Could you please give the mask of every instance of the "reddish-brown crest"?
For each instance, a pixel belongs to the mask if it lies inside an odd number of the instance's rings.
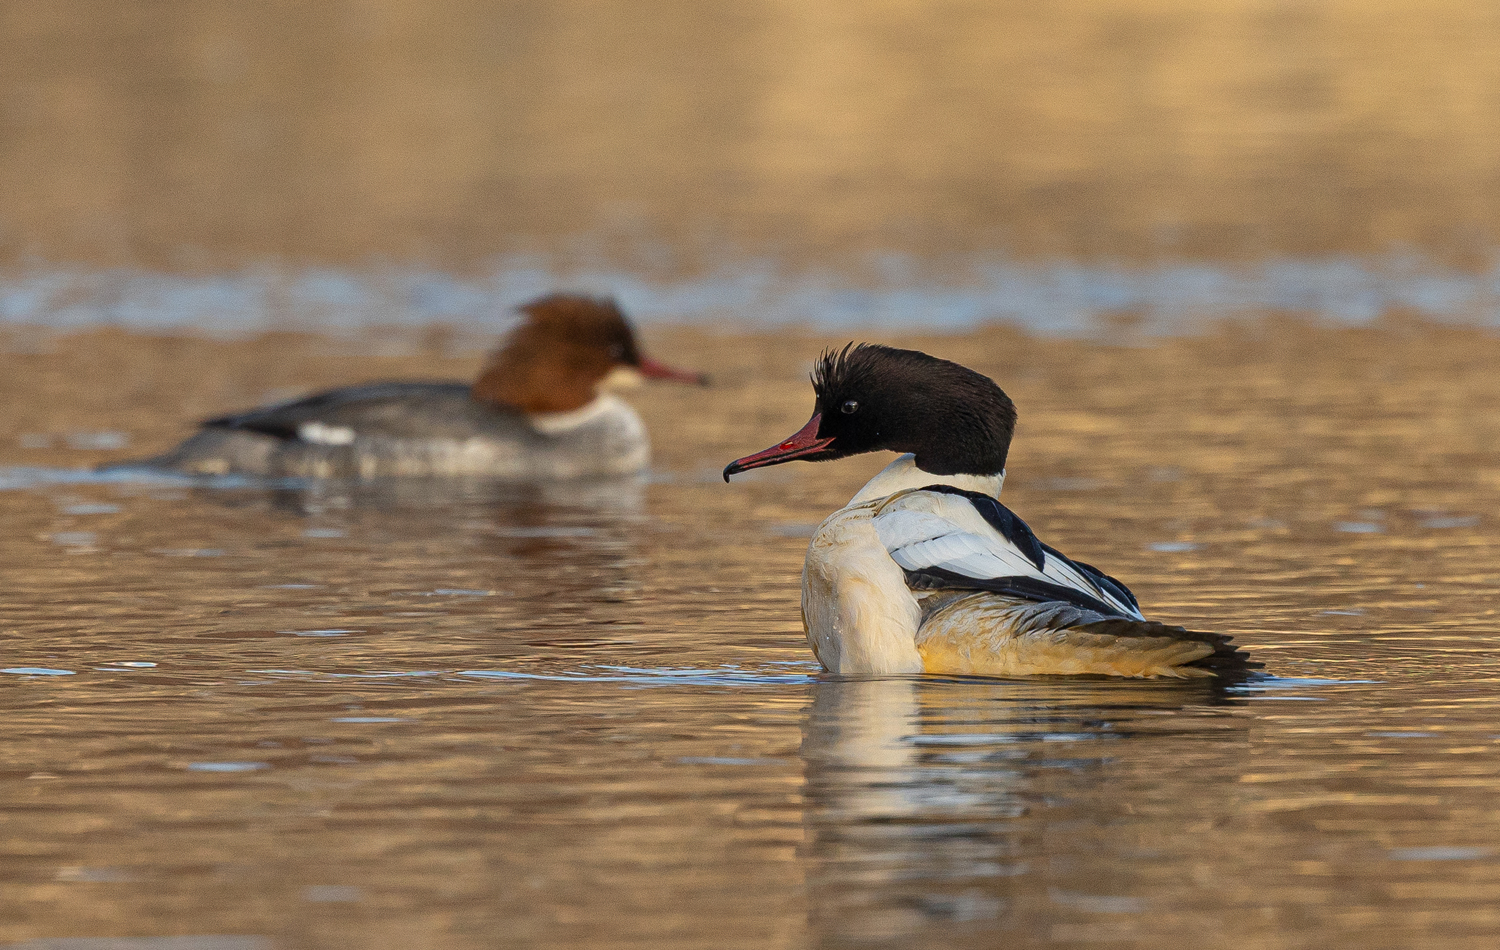
[[[529,414],[563,412],[580,408],[596,398],[598,383],[617,365],[635,366],[640,362],[634,335],[622,312],[613,301],[577,295],[556,294],[541,298],[519,307],[526,320],[514,329],[488,363],[471,390],[474,400],[513,407]]]

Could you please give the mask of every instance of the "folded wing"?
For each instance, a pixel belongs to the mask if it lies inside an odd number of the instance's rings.
[[[940,485],[896,494],[879,506],[872,520],[881,541],[915,590],[954,589],[983,590],[1038,602],[1059,601],[1109,617],[1143,620],[1135,598],[1124,585],[1085,563],[1074,561],[1039,541],[1026,523],[991,496]]]
[[[476,428],[492,428],[508,421],[517,432],[526,429],[517,416],[513,422],[503,414],[477,405],[469,396],[469,387],[462,384],[436,383],[384,383],[328,391],[242,413],[206,420],[204,428],[249,431],[284,439],[331,445],[346,444],[356,438],[463,438],[475,433]]]
[[[890,557],[903,569],[910,589],[935,592],[923,599],[923,618],[916,641],[927,672],[987,675],[1103,675],[1141,677],[1238,676],[1259,665],[1234,646],[1230,637],[1144,620],[1134,597],[1119,581],[1040,542],[1025,523],[992,497],[945,486],[933,486],[896,494],[878,505],[871,520]]]

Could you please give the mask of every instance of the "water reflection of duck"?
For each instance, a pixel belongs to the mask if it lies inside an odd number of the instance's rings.
[[[823,461],[881,449],[906,453],[869,481],[845,507],[820,524],[810,544],[803,573],[802,615],[809,642],[825,669],[846,674],[923,672],[1006,676],[1060,674],[1192,677],[1245,668],[1247,660],[1223,635],[1197,632],[1144,619],[1134,595],[1119,581],[1040,542],[1027,525],[998,501],[1016,417],[1013,403],[993,381],[962,366],[918,352],[871,344],[825,353],[814,374],[816,408],[810,421],[788,440],[729,464],[723,476],[798,459]]]
[[[411,589],[445,589],[462,599],[465,592],[495,592],[496,599],[484,601],[484,629],[504,628],[512,621],[532,639],[545,640],[555,630],[580,640],[576,614],[580,606],[617,603],[634,597],[641,584],[645,478],[623,477],[562,482],[452,479],[312,480],[201,486],[188,493],[171,530],[187,525],[211,525],[217,545],[236,551],[264,548],[268,540],[278,549],[277,570],[290,579],[354,585],[356,600],[378,590],[396,591],[375,598],[403,600]],[[601,639],[619,634],[614,615],[596,631]],[[222,507],[238,512],[232,519],[214,514]],[[343,561],[363,565],[350,574]],[[344,553],[331,562],[325,556],[336,550]]]
[[[1245,720],[1213,711],[1234,702],[1219,680],[1091,681],[1036,679],[1025,681],[901,677],[839,678],[814,683],[802,730],[803,836],[810,924],[821,946],[990,946],[997,934],[1039,933],[1078,920],[1067,895],[1101,895],[1093,904],[1118,913],[1141,902],[1128,896],[1170,888],[1158,870],[1138,860],[1140,842],[1168,829],[1214,825],[1202,812],[1232,811],[1237,770],[1204,768],[1206,761],[1239,762],[1247,745]],[[1201,854],[1220,844],[1196,839]],[[1119,851],[1133,852],[1137,860],[1121,860]],[[1188,708],[1196,714],[1161,718]]]
[[[473,385],[453,382],[390,382],[330,390],[293,401],[208,420],[198,433],[171,451],[136,464],[191,473],[351,478],[402,475],[538,479],[630,474],[644,469],[650,452],[642,420],[627,403],[598,389],[609,374],[620,369],[651,378],[703,383],[703,376],[674,369],[642,355],[631,326],[615,302],[573,295],[551,295],[520,306],[524,321],[509,335]]]

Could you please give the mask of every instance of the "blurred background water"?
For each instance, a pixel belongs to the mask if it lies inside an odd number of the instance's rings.
[[[1272,308],[1367,322],[1392,308],[1490,325],[1499,299],[1500,12],[1468,0],[1202,4],[1156,0],[1029,3],[654,2],[331,0],[320,5],[10,0],[0,6],[0,264],[0,320],[223,329],[472,320],[560,282],[616,293],[642,317],[712,321],[964,326],[995,319],[1074,334],[1118,314],[1174,327]]]
[[[60,950],[549,947],[1482,947],[1500,938],[1496,605],[1500,566],[1500,11],[1471,0],[1332,2],[660,2],[332,0],[308,4],[0,0],[0,923],[0,946]],[[808,367],[819,348],[855,337],[920,347],[992,374],[1021,406],[1005,499],[1050,542],[1123,578],[1155,617],[1231,633],[1267,664],[1268,678],[1233,690],[1143,683],[840,680],[820,674],[801,636],[796,593],[805,540],[884,460],[772,469],[723,486],[722,464],[791,432],[809,412]],[[557,287],[618,295],[656,354],[715,374],[713,388],[630,393],[653,435],[654,465],[639,481],[542,485],[195,482],[96,475],[93,465],[166,449],[206,417],[329,386],[383,378],[470,378],[519,301]]]

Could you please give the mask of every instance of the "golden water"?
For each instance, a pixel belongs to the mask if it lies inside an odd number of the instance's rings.
[[[1496,602],[1500,592],[1500,340],[1396,320],[1366,331],[1271,322],[1143,347],[1042,340],[1007,331],[896,340],[962,359],[1000,379],[1022,408],[1006,499],[1045,539],[1131,583],[1150,615],[1232,633],[1279,678],[1231,692],[1153,683],[834,680],[819,676],[799,632],[796,588],[806,534],[884,460],[777,467],[724,485],[718,467],[797,428],[810,407],[806,362],[829,339],[659,330],[647,336],[658,355],[716,372],[711,390],[653,387],[631,394],[653,432],[657,464],[644,485],[261,487],[90,480],[73,469],[160,448],[189,431],[189,420],[289,391],[373,376],[468,376],[479,353],[359,356],[350,342],[304,334],[233,343],[103,332],[7,336],[1,425],[0,672],[0,943],[56,937],[196,936],[199,948],[1051,946],[1482,947],[1500,931]]]

